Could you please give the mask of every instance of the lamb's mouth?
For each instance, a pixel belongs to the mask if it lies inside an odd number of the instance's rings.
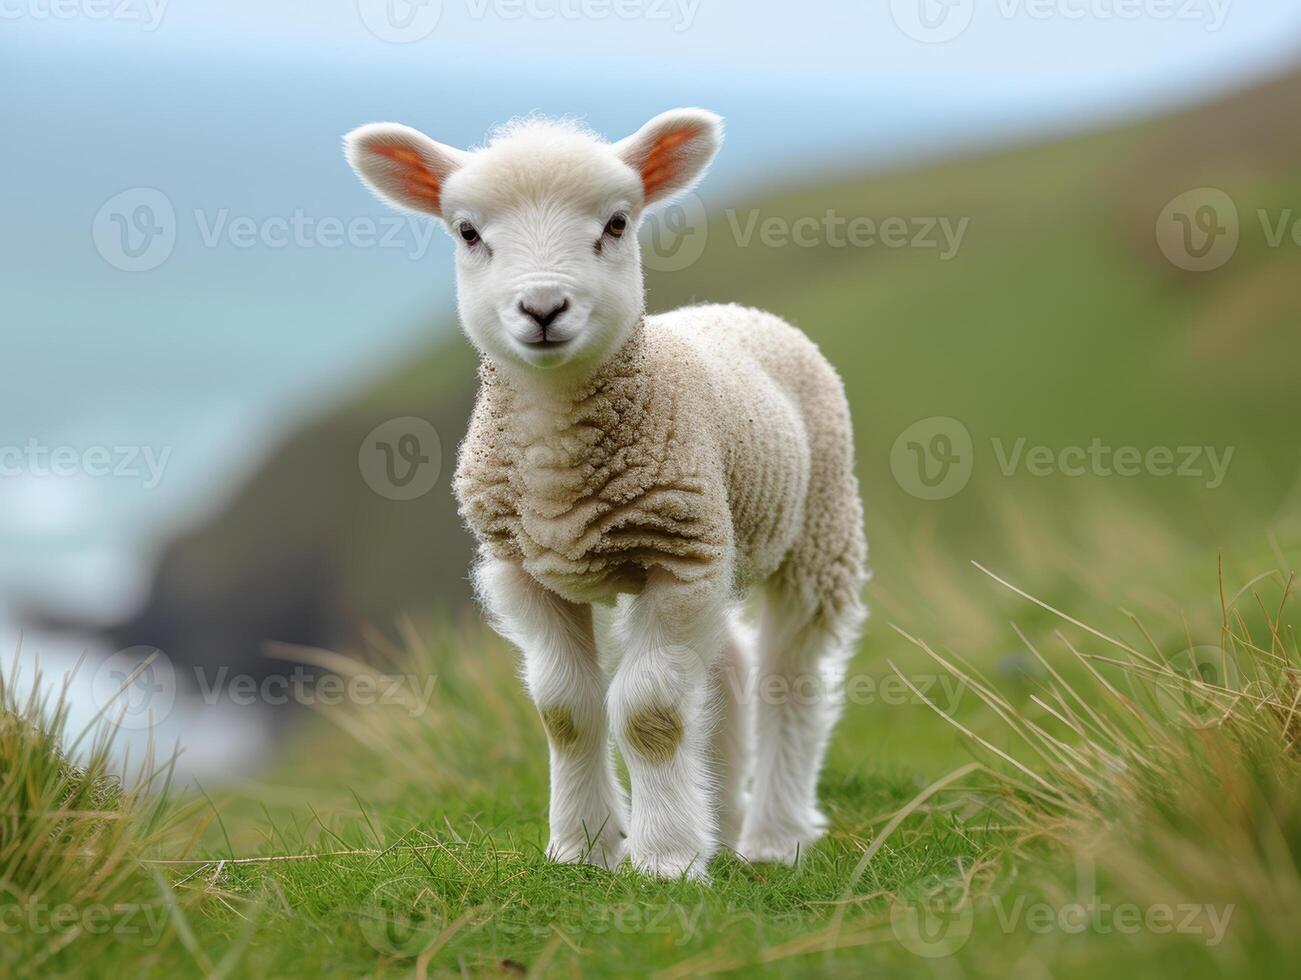
[[[561,348],[570,343],[573,338],[569,337],[559,338],[540,336],[535,338],[521,338],[519,342],[529,349],[538,350],[552,350]]]

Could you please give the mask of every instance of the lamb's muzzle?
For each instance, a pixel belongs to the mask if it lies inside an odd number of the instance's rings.
[[[457,239],[458,303],[465,331],[483,354],[478,401],[458,461],[455,488],[463,517],[482,545],[475,585],[495,627],[522,649],[526,685],[543,720],[551,755],[551,855],[557,860],[631,864],[656,875],[701,877],[720,843],[753,860],[793,861],[826,827],[817,806],[816,781],[840,701],[836,692],[861,627],[866,554],[848,407],[838,376],[801,332],[769,314],[734,306],[701,306],[646,318],[635,230],[646,208],[693,185],[721,144],[721,119],[700,110],[679,110],[657,117],[628,139],[610,145],[571,124],[529,120],[504,128],[481,150],[461,152],[394,125],[366,126],[349,137],[349,157],[365,180],[391,201],[442,217]],[[741,597],[752,590],[760,601],[757,644],[736,615]],[[611,742],[619,746],[632,780],[631,806],[614,773]],[[820,698],[791,697],[809,677],[818,677]],[[607,608],[601,644],[592,606]]]

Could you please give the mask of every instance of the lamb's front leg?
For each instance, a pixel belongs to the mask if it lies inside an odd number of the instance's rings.
[[[610,720],[629,772],[632,792],[628,855],[633,866],[660,877],[707,878],[707,866],[718,845],[716,804],[710,770],[710,722],[706,709],[710,685],[709,666],[722,647],[724,612],[719,590],[685,586],[666,575],[652,575],[644,591],[630,603],[617,625],[623,653],[609,692]]]
[[[549,858],[568,863],[586,861],[613,869],[623,858],[627,804],[613,767],[605,705],[606,684],[595,649],[590,606],[569,603],[545,589],[517,565],[491,559],[477,569],[477,586],[498,631],[523,651],[525,681],[543,722],[549,744],[551,781]]]

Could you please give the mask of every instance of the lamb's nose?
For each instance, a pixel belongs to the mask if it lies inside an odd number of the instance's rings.
[[[532,319],[544,331],[550,326],[552,322],[569,308],[569,301],[566,299],[560,304],[545,312],[534,309],[521,302],[519,308],[522,313]]]

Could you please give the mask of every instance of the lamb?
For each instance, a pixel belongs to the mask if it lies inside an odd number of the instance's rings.
[[[483,148],[467,151],[440,144],[408,127],[387,123],[365,125],[346,136],[346,156],[365,183],[390,204],[441,218],[457,243],[458,312],[464,330],[481,355],[480,388],[453,482],[461,514],[481,544],[473,581],[494,628],[521,649],[524,683],[539,712],[551,753],[550,858],[615,867],[624,860],[652,876],[708,879],[707,864],[722,845],[751,861],[794,862],[826,829],[815,787],[838,707],[839,686],[863,622],[866,549],[848,406],[839,377],[808,337],[771,314],[731,305],[697,306],[647,317],[636,232],[646,210],[694,187],[722,145],[722,120],[704,109],[679,109],[659,115],[627,139],[611,144],[573,122],[529,118],[498,129]],[[757,651],[751,650],[739,611],[751,592],[759,604]],[[611,734],[630,772],[630,801],[615,774]],[[607,621],[613,649],[597,641]]]

